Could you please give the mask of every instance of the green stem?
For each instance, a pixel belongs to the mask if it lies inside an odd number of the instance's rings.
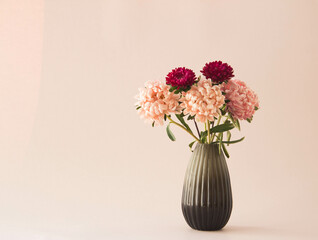
[[[208,136],[208,143],[212,142],[211,141],[210,130],[210,124],[209,120],[207,120],[207,124]]]
[[[222,116],[220,115],[217,122],[216,126],[218,126],[220,123]],[[212,143],[216,134],[214,132],[212,135]]]
[[[180,124],[171,119],[171,117],[167,116],[167,117],[170,121],[172,123],[178,126],[187,132],[193,137],[197,140],[196,141],[200,142],[200,140],[191,132]]]

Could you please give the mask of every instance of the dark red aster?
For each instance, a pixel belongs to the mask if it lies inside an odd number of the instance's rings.
[[[167,85],[171,85],[173,87],[177,87],[177,89],[186,89],[186,88],[191,86],[195,83],[196,77],[194,72],[190,69],[188,69],[184,67],[174,68],[171,72],[169,72],[166,78],[166,83]]]
[[[222,61],[213,61],[215,62],[206,63],[204,67],[201,71],[201,72],[207,79],[211,79],[213,83],[221,83],[230,79],[234,76],[232,67],[226,63],[222,63]]]

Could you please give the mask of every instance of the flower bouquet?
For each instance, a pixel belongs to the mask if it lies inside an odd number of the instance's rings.
[[[231,139],[231,130],[235,128],[240,129],[240,120],[252,121],[254,113],[259,109],[259,103],[257,95],[243,81],[234,79],[233,67],[220,61],[213,61],[205,64],[201,71],[202,75],[197,77],[193,70],[183,67],[173,69],[166,77],[166,82],[156,81],[149,81],[145,83],[145,87],[140,89],[137,98],[136,108],[140,116],[153,126],[167,124],[166,130],[168,137],[174,142],[176,139],[170,128],[171,123],[178,126],[192,136],[194,140],[189,144],[190,150],[197,143],[191,157],[187,170],[184,183],[182,197],[182,210],[186,221],[192,228],[200,230],[217,230],[223,228],[229,220],[232,208],[232,197],[230,179],[224,155],[229,158],[227,146],[242,141],[245,137],[235,140]],[[189,121],[194,122],[195,132],[189,127]]]

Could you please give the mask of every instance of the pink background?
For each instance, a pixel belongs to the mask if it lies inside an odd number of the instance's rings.
[[[318,2],[314,0],[223,1],[219,0],[182,1],[66,0],[42,1],[0,0],[0,160],[0,239],[197,239],[318,239],[318,228],[317,125],[317,103],[316,99],[318,56]],[[232,64],[236,77],[244,81],[258,93],[262,107],[256,114],[252,124],[243,123],[241,133],[235,132],[235,137],[246,136],[244,141],[229,148],[231,157],[228,161],[233,188],[234,206],[231,219],[223,231],[210,233],[194,231],[187,226],[182,216],[180,201],[184,174],[191,153],[187,146],[191,138],[178,129],[173,128],[177,141],[171,143],[162,127],[152,128],[139,120],[134,107],[136,91],[147,80],[163,79],[173,67],[186,66],[198,72],[206,61],[221,60]]]

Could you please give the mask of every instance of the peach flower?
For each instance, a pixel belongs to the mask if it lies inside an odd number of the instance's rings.
[[[181,108],[179,103],[180,95],[168,91],[170,87],[163,83],[159,81],[149,81],[145,83],[145,88],[139,89],[139,93],[136,97],[139,101],[135,104],[140,107],[138,110],[139,115],[148,122],[155,122],[155,124],[160,123],[158,124],[163,125],[164,119],[164,115],[167,114],[168,115],[176,113],[181,113]]]
[[[193,85],[189,91],[183,93],[183,97],[181,99],[181,107],[184,108],[184,114],[190,114],[191,116],[195,116],[196,121],[205,123],[208,119],[210,121],[214,121],[214,117],[218,117],[220,113],[219,108],[223,106],[224,102],[224,97],[218,85],[212,86],[212,83],[210,79],[202,79],[196,84],[198,85]]]
[[[227,108],[234,118],[242,120],[251,119],[255,111],[255,107],[259,108],[259,101],[257,96],[243,81],[230,79],[227,83],[223,83],[222,90],[226,93],[225,98],[230,101],[227,104]]]

